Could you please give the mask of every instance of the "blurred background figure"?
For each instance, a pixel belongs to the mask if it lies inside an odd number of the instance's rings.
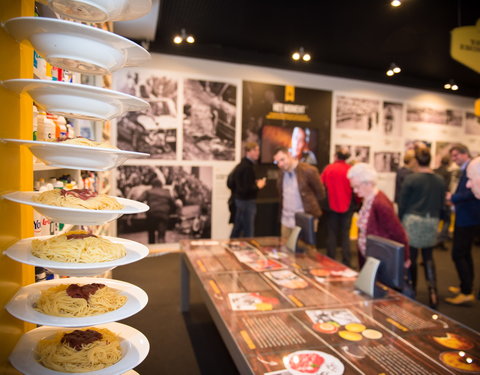
[[[394,202],[398,205],[399,201],[401,188],[404,181],[407,176],[412,173],[416,166],[415,153],[413,149],[407,149],[405,153],[403,160],[403,166],[399,168],[396,174]]]
[[[438,235],[437,242],[437,247],[443,250],[447,250],[445,243],[446,241],[451,239],[449,233],[449,229],[451,221],[451,206],[447,204],[446,198],[440,215],[440,220],[442,223],[442,227]],[[450,165],[450,156],[444,156],[441,160],[440,166],[433,171],[443,179],[445,184],[446,192],[450,191],[451,182],[452,178],[452,173],[449,167]]]
[[[306,163],[300,162],[296,159],[292,157],[287,148],[280,147],[275,150],[273,156],[274,162],[279,168],[281,172],[277,182],[277,187],[279,192],[281,215],[281,234],[282,238],[287,239],[295,226],[295,212],[304,212],[313,215],[316,219],[322,215],[321,203],[325,196],[325,190],[316,168]]]
[[[410,257],[411,261],[410,274],[414,290],[417,284],[417,261],[418,251],[421,250],[426,279],[428,287],[429,303],[430,307],[434,308],[438,307],[438,298],[435,267],[433,256],[433,248],[437,242],[437,234],[440,215],[445,203],[445,184],[443,178],[433,172],[430,167],[431,157],[430,149],[426,147],[415,147],[415,158],[418,165],[415,172],[408,175],[403,182],[400,194],[399,207],[399,217],[407,233],[410,247]]]
[[[150,190],[146,190],[139,200],[142,201],[146,201],[150,209],[146,212],[147,218],[148,242],[149,244],[156,243],[161,243],[165,242],[165,233],[166,231],[170,213],[174,211],[176,206],[169,190],[163,188],[162,182],[158,179],[154,179],[152,182],[152,187]]]
[[[340,241],[343,257],[342,261],[345,265],[350,267],[350,258],[351,254],[350,247],[350,228],[352,219],[353,209],[352,189],[349,181],[347,177],[347,173],[351,166],[345,162],[350,158],[350,152],[346,146],[342,146],[335,154],[335,160],[332,164],[327,165],[321,175],[321,179],[326,189],[328,207],[323,207],[325,211],[327,223],[327,255],[334,259],[336,258],[337,238],[340,237]]]
[[[378,175],[374,168],[370,165],[365,163],[357,163],[349,169],[347,176],[350,182],[354,192],[359,198],[363,199],[357,223],[359,231],[358,240],[358,255],[360,269],[365,262],[366,246],[367,235],[374,235],[401,243],[405,246],[405,267],[408,268],[410,263],[409,256],[409,246],[406,233],[398,217],[395,212],[393,204],[388,198],[377,186]]]
[[[307,128],[295,127],[292,134],[291,143],[290,154],[296,159],[300,161],[308,164],[317,165],[317,160],[315,155],[309,148],[310,134],[310,130]]]
[[[467,177],[468,179],[467,184],[467,188],[470,188],[477,199],[480,199],[480,157],[475,157],[470,163],[467,169]]]
[[[470,303],[474,301],[473,289],[474,273],[474,268],[472,256],[472,247],[475,235],[477,234],[480,226],[480,200],[476,198],[471,189],[467,188],[467,176],[466,171],[471,159],[468,148],[462,144],[455,144],[450,149],[450,156],[453,162],[457,164],[461,170],[460,180],[454,193],[447,193],[447,200],[451,201],[455,208],[455,219],[454,234],[452,250],[452,259],[455,265],[460,282],[460,287],[454,286],[449,287],[449,291],[455,295],[454,297],[445,299],[448,303],[457,305]]]
[[[240,163],[236,166],[227,179],[227,185],[232,193],[233,202],[229,202],[233,207],[230,206],[231,212],[233,208],[233,227],[230,238],[249,237],[254,237],[254,229],[256,210],[256,199],[258,191],[264,187],[266,183],[266,178],[256,179],[254,166],[258,159],[260,154],[259,145],[254,142],[249,142],[244,146],[245,154]]]

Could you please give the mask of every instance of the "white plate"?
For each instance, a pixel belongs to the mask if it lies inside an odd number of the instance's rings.
[[[31,284],[20,289],[5,307],[7,311],[18,319],[30,322],[36,324],[63,327],[81,327],[90,326],[112,322],[124,319],[137,313],[145,307],[148,301],[148,296],[143,290],[136,286],[128,283],[116,280],[99,278],[86,278],[66,278],[50,280]],[[99,315],[87,317],[63,317],[48,315],[40,312],[34,309],[33,305],[41,295],[41,291],[58,285],[67,284],[89,284],[91,283],[100,283],[119,291],[121,295],[127,296],[127,301],[123,306],[116,310]]]
[[[27,264],[45,268],[56,274],[63,276],[94,276],[102,274],[118,266],[124,265],[135,262],[147,256],[150,250],[144,245],[130,240],[115,237],[103,236],[102,237],[116,243],[124,245],[126,250],[126,256],[112,261],[92,263],[77,263],[59,262],[38,258],[31,253],[31,243],[33,239],[45,240],[54,236],[40,236],[23,239],[17,242],[5,250],[4,254],[16,261]]]
[[[33,201],[33,196],[40,194],[39,192],[14,192],[3,195],[3,198],[15,202],[32,206],[38,212],[54,221],[66,224],[79,225],[100,225],[114,220],[125,214],[133,214],[148,211],[149,207],[145,204],[136,201],[117,197],[112,197],[125,207],[119,210],[93,210],[74,208],[60,207],[38,203]]]
[[[97,326],[97,328],[106,328],[120,336],[122,352],[122,359],[115,364],[104,369],[91,372],[81,373],[84,375],[118,375],[135,367],[143,361],[149,352],[150,346],[146,337],[136,329],[120,323],[108,323],[108,324]],[[64,373],[51,370],[38,363],[36,359],[35,350],[36,346],[40,340],[46,337],[54,335],[57,331],[69,331],[72,329],[65,329],[54,327],[44,326],[30,331],[24,334],[20,339],[9,357],[11,364],[19,371],[26,375],[59,375]]]
[[[113,118],[118,117],[129,111],[143,111],[149,108],[148,102],[130,95],[115,91],[92,86],[55,81],[51,81],[35,79],[12,79],[1,82],[6,88],[17,93],[27,92],[38,105],[42,109],[48,112],[70,118],[78,118],[97,121],[100,120],[109,120]]]
[[[28,39],[36,51],[52,65],[71,71],[89,74],[97,74],[106,75],[125,67],[141,65],[150,59],[150,54],[143,48],[137,44],[119,35],[90,26],[68,21],[51,18],[35,17],[16,17],[5,22],[4,27],[19,43]]]
[[[329,354],[320,351],[310,350],[303,350],[291,353],[284,357],[283,360],[285,367],[292,375],[303,375],[307,374],[307,372],[300,371],[291,368],[289,364],[291,358],[295,356],[308,355],[318,355],[322,357],[324,361],[315,373],[308,372],[308,374],[311,375],[323,374],[334,375],[342,375],[344,372],[344,366],[342,362],[337,358]]]
[[[27,146],[36,157],[40,159],[47,165],[63,168],[97,171],[105,171],[120,166],[127,160],[131,158],[144,158],[149,156],[149,154],[108,148],[103,148],[69,144],[60,142],[31,141],[14,139],[0,139],[0,142],[13,143],[19,144]]]
[[[57,13],[65,17],[71,18],[79,21],[94,22],[120,21],[136,19],[145,15],[150,11],[152,4],[151,0],[64,0],[39,0],[43,3],[47,4]]]

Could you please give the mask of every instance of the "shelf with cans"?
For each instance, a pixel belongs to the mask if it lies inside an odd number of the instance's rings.
[[[101,176],[131,158],[148,157],[147,154],[122,151],[104,143],[93,141],[85,137],[71,137],[76,131],[91,128],[93,133],[104,133],[104,123],[129,111],[142,111],[148,108],[148,103],[138,98],[104,88],[73,82],[74,74],[105,76],[125,66],[136,66],[147,60],[150,55],[143,48],[128,40],[110,32],[77,22],[91,15],[117,18],[126,10],[131,8],[134,1],[122,0],[105,7],[102,0],[90,0],[87,7],[74,7],[69,0],[45,1],[49,6],[65,3],[55,11],[68,10],[69,20],[41,17],[19,17],[5,21],[4,28],[20,43],[30,43],[35,50],[36,79],[9,79],[2,82],[3,86],[15,93],[30,95],[35,104],[37,112],[34,116],[35,136],[28,140],[2,139],[0,147],[27,147],[40,162],[35,164],[35,191],[18,191],[4,194],[3,198],[22,204],[32,206],[38,214],[55,224],[45,236],[24,238],[7,249],[4,254],[17,261],[46,269],[62,277],[28,285],[21,288],[4,308],[15,317],[42,326],[23,334],[10,356],[10,363],[23,374],[47,374],[52,370],[62,373],[100,371],[104,375],[130,373],[148,355],[149,343],[145,336],[134,328],[116,322],[140,311],[148,301],[146,293],[136,286],[117,280],[96,277],[116,267],[136,261],[148,255],[148,248],[133,241],[92,233],[106,223],[112,222],[122,215],[148,211],[146,204],[108,195],[109,179]],[[68,356],[57,360],[41,356],[44,351],[61,351],[66,347],[87,358],[91,350],[101,350],[112,360],[82,361],[71,364]],[[88,314],[77,311],[42,311],[43,298],[50,298],[62,308],[63,298],[70,298],[72,303],[86,301]],[[107,293],[114,293],[119,302],[98,313],[93,305]],[[85,254],[73,256],[70,250],[88,242],[92,245],[83,245]],[[37,72],[50,64],[53,80]],[[135,4],[148,11],[150,0],[137,0]],[[55,235],[57,229],[65,231],[71,228],[82,229]],[[77,21],[72,21],[75,8],[80,11]]]

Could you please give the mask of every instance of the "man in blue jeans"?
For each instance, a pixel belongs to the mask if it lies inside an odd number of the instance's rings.
[[[258,159],[260,153],[258,144],[254,142],[247,142],[244,148],[246,154],[230,175],[227,184],[232,191],[234,200],[235,212],[233,220],[234,224],[230,238],[249,237],[254,237],[254,224],[256,212],[256,199],[258,191],[264,187],[266,183],[266,178],[256,179],[254,166]]]

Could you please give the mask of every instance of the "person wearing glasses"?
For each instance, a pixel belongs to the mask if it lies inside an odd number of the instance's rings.
[[[375,169],[371,165],[364,163],[357,163],[348,170],[347,176],[350,181],[351,186],[355,194],[362,199],[362,204],[357,222],[359,232],[357,244],[358,250],[359,267],[361,268],[365,262],[366,258],[366,241],[368,235],[374,235],[401,243],[405,246],[405,268],[410,267],[410,262],[409,245],[407,235],[398,217],[395,212],[393,203],[390,200],[377,186],[378,175]]]

